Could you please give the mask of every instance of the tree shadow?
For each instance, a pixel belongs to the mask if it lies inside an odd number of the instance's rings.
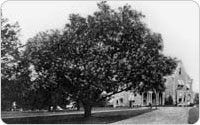
[[[42,116],[23,118],[11,118],[3,119],[1,120],[8,124],[107,124],[112,123],[123,120],[140,115],[151,111],[153,111],[156,109],[141,109],[139,110],[133,110],[117,111],[103,112],[95,113],[94,112],[90,118],[85,118],[84,119],[83,114],[63,115],[55,116]]]

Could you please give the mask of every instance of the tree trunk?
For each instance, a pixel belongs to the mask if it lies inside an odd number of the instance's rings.
[[[76,101],[77,105],[77,111],[81,110],[80,109],[80,101],[78,100]]]
[[[84,103],[83,101],[84,113],[84,117],[87,118],[91,116],[92,107],[93,106],[88,103]]]
[[[48,106],[48,111],[51,111],[51,106]]]
[[[53,111],[56,111],[57,109],[57,105],[53,105]]]

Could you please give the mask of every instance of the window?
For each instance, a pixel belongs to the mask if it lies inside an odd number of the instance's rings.
[[[185,86],[183,85],[178,84],[177,88],[181,89]]]
[[[123,103],[123,98],[120,98],[120,103]]]
[[[188,84],[186,84],[186,90],[190,90],[190,85]]]
[[[179,68],[179,75],[181,75],[181,68]]]
[[[179,103],[182,102],[182,98],[179,98]]]

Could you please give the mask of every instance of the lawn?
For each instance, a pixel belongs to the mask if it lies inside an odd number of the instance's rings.
[[[115,111],[111,110],[108,112],[94,112],[90,118],[83,118],[83,114],[82,113],[74,114],[61,115],[49,116],[38,116],[34,117],[16,118],[5,118],[1,119],[6,123],[11,124],[48,124],[104,124],[111,123],[126,119],[132,117],[149,112],[154,110],[146,109],[127,110],[123,111],[123,109],[119,111]],[[100,110],[99,108],[98,110]]]

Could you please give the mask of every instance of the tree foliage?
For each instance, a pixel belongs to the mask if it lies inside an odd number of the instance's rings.
[[[1,67],[2,74],[2,78],[8,78],[12,77],[10,72],[11,72],[10,68],[14,68],[15,63],[19,60],[20,55],[19,54],[18,48],[20,44],[18,37],[19,30],[19,25],[17,23],[12,25],[13,24],[9,24],[7,19],[3,18],[1,20],[1,63],[2,69]]]
[[[199,104],[199,93],[195,93],[194,96],[194,104]]]
[[[163,76],[170,75],[176,67],[176,63],[174,59],[167,57],[162,54],[163,46],[163,41],[161,35],[157,33],[153,33],[142,21],[145,16],[140,12],[134,10],[128,5],[121,7],[116,11],[112,9],[104,1],[98,4],[99,11],[86,17],[83,17],[78,14],[71,14],[69,18],[70,22],[66,24],[63,32],[54,31],[42,32],[37,35],[28,41],[28,45],[25,52],[30,61],[30,64],[34,66],[35,71],[37,72],[37,76],[34,81],[35,88],[44,88],[48,93],[52,93],[52,96],[58,93],[64,94],[74,99],[77,99],[81,101],[85,110],[85,116],[90,116],[92,106],[103,98],[102,92],[113,93],[121,91],[133,89],[138,92],[142,92],[150,90],[163,91],[164,89],[164,81]]]
[[[20,27],[19,27],[18,23],[12,24],[10,24],[6,18],[2,18],[1,21],[1,100],[2,98],[1,104],[2,110],[5,110],[11,108],[12,102],[17,101],[17,105],[18,104],[21,102],[23,102],[22,99],[22,94],[25,87],[24,88],[23,83],[20,83],[20,80],[22,79],[18,79],[20,76],[24,75],[24,73],[21,68],[20,71],[18,65],[21,61],[21,56],[19,48],[21,45],[19,38]],[[25,77],[23,76],[23,80]]]

